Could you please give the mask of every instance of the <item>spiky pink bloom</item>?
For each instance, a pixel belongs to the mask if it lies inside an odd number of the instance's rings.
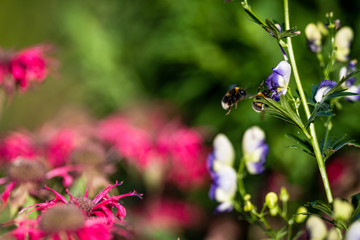
[[[56,168],[52,169],[48,169],[45,163],[38,158],[29,159],[21,157],[17,157],[9,162],[7,168],[7,175],[0,179],[0,185],[5,185],[4,191],[0,194],[0,198],[2,207],[6,205],[8,201],[11,196],[12,192],[14,192],[10,202],[10,206],[16,210],[24,204],[27,196],[30,195],[36,195],[38,187],[46,181],[55,177],[59,177],[63,178],[63,186],[68,187],[73,183],[73,177],[70,173],[74,171],[80,171],[81,167],[74,165],[70,165]]]
[[[70,204],[57,204],[46,210],[36,220],[26,219],[18,221],[18,227],[10,233],[10,236],[18,240],[26,240],[24,239],[39,240],[44,239],[55,240],[62,239],[65,235],[68,239],[91,240],[95,240],[99,239],[110,240],[112,236],[111,234],[112,226],[106,223],[106,219],[98,218],[87,218],[81,210],[74,205]]]
[[[12,76],[16,83],[22,90],[26,90],[30,84],[30,82],[37,82],[41,83],[44,80],[48,73],[48,61],[44,53],[49,50],[49,46],[35,46],[21,51],[17,53],[13,57],[10,61],[10,71]]]
[[[69,202],[63,195],[50,188],[48,188],[45,184],[45,188],[53,192],[55,196],[55,198],[44,203],[35,204],[25,208],[20,211],[20,214],[28,209],[35,207],[34,209],[28,212],[29,213],[38,210],[42,210],[42,211],[59,203],[74,204],[85,212],[88,217],[102,217],[106,218],[108,223],[112,223],[115,219],[112,213],[111,209],[115,207],[118,210],[116,216],[120,221],[125,217],[126,211],[124,207],[118,202],[121,198],[129,196],[136,196],[142,199],[142,194],[139,194],[134,191],[129,193],[110,197],[109,192],[110,190],[122,184],[122,182],[115,181],[117,182],[113,185],[110,185],[100,192],[93,200],[89,199],[86,191],[83,197],[73,197],[69,192],[67,188],[66,191],[70,198]]]

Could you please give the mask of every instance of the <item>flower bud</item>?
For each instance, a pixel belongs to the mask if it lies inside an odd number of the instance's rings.
[[[254,209],[254,208],[253,204],[249,201],[246,201],[243,209],[244,209],[245,212],[249,212]]]
[[[274,208],[270,208],[269,211],[270,215],[272,216],[276,216],[279,212],[279,207],[277,204]]]
[[[265,199],[265,203],[268,207],[270,209],[275,208],[277,206],[278,198],[277,194],[273,192],[269,192],[266,196]]]
[[[282,202],[287,202],[289,199],[289,193],[287,191],[285,187],[282,187],[280,191],[280,193],[279,197]]]
[[[246,201],[249,201],[251,199],[251,195],[250,194],[246,194],[244,197],[245,202]]]
[[[305,221],[307,217],[307,209],[304,207],[302,206],[297,209],[297,214],[295,218],[295,220],[297,223],[301,223]]]
[[[351,204],[344,200],[339,199],[335,199],[333,203],[334,213],[333,215],[334,219],[338,220],[342,220],[346,221],[350,219],[351,215],[354,210],[353,206]]]

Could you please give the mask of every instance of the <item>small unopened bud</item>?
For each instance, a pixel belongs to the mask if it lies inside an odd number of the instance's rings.
[[[243,209],[244,209],[245,212],[249,212],[253,210],[254,208],[253,204],[249,201],[246,201]]]
[[[250,194],[246,194],[244,197],[245,202],[246,201],[249,201],[251,199],[251,195]]]
[[[285,187],[282,187],[280,191],[280,193],[279,197],[282,202],[287,202],[289,199],[289,193],[287,191]]]
[[[344,200],[339,199],[335,199],[333,203],[334,213],[333,215],[334,219],[338,220],[342,220],[346,221],[350,219],[351,215],[354,210],[353,206],[351,204]]]
[[[268,207],[270,209],[275,208],[277,206],[278,198],[277,194],[273,192],[269,192],[266,196],[265,199],[265,203]]]
[[[269,209],[269,212],[271,216],[276,216],[279,212],[279,206],[277,205],[274,207]]]
[[[305,221],[307,217],[307,209],[304,207],[302,206],[297,209],[297,214],[295,218],[295,220],[297,223],[301,223]]]

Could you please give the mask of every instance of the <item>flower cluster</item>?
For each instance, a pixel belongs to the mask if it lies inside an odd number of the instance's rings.
[[[62,236],[66,236],[70,239],[74,238],[79,239],[111,239],[111,232],[115,225],[116,219],[122,221],[126,214],[125,208],[118,201],[124,197],[131,196],[137,196],[141,198],[142,194],[132,192],[125,194],[113,196],[109,196],[109,191],[119,185],[117,181],[114,185],[110,185],[102,191],[93,199],[88,198],[87,191],[84,196],[74,197],[67,191],[70,198],[69,200],[54,190],[45,186],[45,188],[51,191],[55,194],[55,198],[47,202],[35,204],[25,208],[21,212],[34,208],[27,213],[40,209],[41,213],[36,220],[28,219],[22,219],[18,220],[18,228],[11,232],[11,235],[17,239],[25,239],[29,238],[34,240],[46,238],[47,239],[58,239]],[[116,209],[117,211],[114,218],[112,209]]]
[[[213,181],[209,193],[209,197],[213,200],[221,203],[216,209],[217,212],[230,211],[233,209],[233,203],[237,188],[237,181],[238,175],[233,167],[235,158],[235,151],[229,139],[223,134],[219,134],[214,138],[213,145],[213,150],[208,157],[207,162],[210,174]],[[259,127],[253,126],[246,131],[243,137],[243,159],[241,160],[240,167],[244,164],[250,174],[260,174],[265,170],[264,165],[266,160],[266,156],[268,152],[268,146],[265,142],[265,134]],[[239,174],[243,174],[240,171]]]
[[[217,212],[231,211],[233,208],[233,202],[237,189],[237,176],[236,172],[233,167],[235,157],[235,153],[232,145],[228,138],[223,134],[219,134],[214,138],[213,145],[214,149],[212,153],[208,156],[208,168],[213,182],[210,189],[209,194],[210,199],[214,200],[221,203],[216,209]]]
[[[100,139],[116,149],[117,153],[138,169],[145,172],[145,176],[149,182],[155,181],[158,185],[163,179],[178,186],[183,189],[187,189],[201,186],[206,179],[207,174],[206,167],[206,157],[207,151],[203,143],[204,141],[198,131],[187,127],[177,121],[169,122],[159,122],[161,118],[155,119],[149,126],[137,124],[128,117],[119,115],[114,115],[102,120],[99,124],[97,133]]]

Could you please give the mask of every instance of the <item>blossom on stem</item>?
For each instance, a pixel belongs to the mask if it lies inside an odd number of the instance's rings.
[[[314,100],[317,102],[321,102],[322,101],[324,96],[335,86],[336,86],[337,82],[329,80],[323,80],[320,84],[316,91],[314,96]]]
[[[233,199],[236,193],[237,187],[237,176],[236,172],[232,167],[234,160],[234,150],[232,145],[228,138],[223,134],[218,134],[215,138],[213,142],[214,150],[210,154],[207,159],[208,163],[208,169],[213,180],[212,184],[210,188],[209,195],[210,199],[220,202],[220,205],[216,208],[216,212],[220,212],[231,211],[233,208]]]
[[[334,44],[337,50],[335,56],[337,60],[341,62],[345,62],[349,60],[351,43],[352,43],[354,35],[353,31],[350,27],[344,26],[346,27],[343,27],[337,32],[335,36],[335,40]]]
[[[251,174],[259,174],[263,172],[265,168],[264,167],[269,148],[265,141],[265,133],[257,126],[253,126],[246,131],[243,137],[243,141],[242,142],[244,158],[248,172]]]
[[[305,33],[307,41],[308,48],[314,53],[317,53],[321,51],[322,49],[322,43],[321,45],[322,35],[320,29],[313,23],[311,23],[307,25],[305,29]]]
[[[280,95],[285,95],[287,91],[288,86],[291,74],[291,65],[286,61],[282,61],[274,68],[273,69],[273,73],[269,75],[269,77],[265,80],[265,84],[266,84],[268,89],[272,91],[272,95],[271,96],[274,100],[279,101],[280,99]]]

